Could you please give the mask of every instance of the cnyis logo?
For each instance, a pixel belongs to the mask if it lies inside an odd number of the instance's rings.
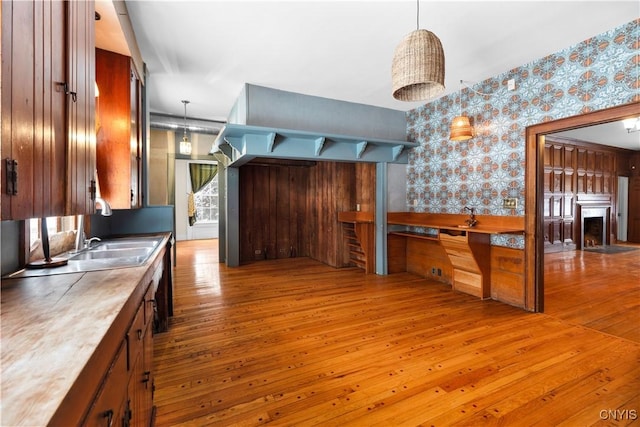
[[[626,420],[638,420],[638,411],[635,409],[621,409],[611,410],[613,409],[606,410],[602,409],[599,414],[601,420],[613,420],[617,421]]]

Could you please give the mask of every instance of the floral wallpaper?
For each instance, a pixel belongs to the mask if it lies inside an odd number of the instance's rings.
[[[478,214],[512,215],[511,209],[502,209],[502,198],[517,198],[516,215],[524,215],[525,128],[530,125],[633,102],[640,102],[640,18],[625,25],[533,62],[478,83],[466,82],[459,91],[407,112],[407,130],[409,139],[421,144],[410,152],[407,173],[407,206],[409,211],[437,213],[461,213],[464,206],[475,207]],[[449,141],[450,121],[461,112],[469,117],[475,129],[475,137],[463,142]],[[522,248],[522,238],[497,236],[492,243]],[[513,78],[516,90],[508,90],[508,82]]]
[[[479,215],[512,215],[511,209],[502,209],[502,198],[517,198],[516,215],[524,215],[525,128],[530,125],[633,102],[640,102],[640,18],[625,25],[533,62],[478,83],[464,82],[459,91],[407,112],[407,132],[410,140],[421,143],[409,153],[407,172],[407,207],[410,212],[461,213],[464,206],[474,207]],[[450,120],[461,113],[469,117],[475,129],[474,139],[458,142],[449,140]],[[522,236],[492,236],[492,244],[523,248]],[[509,79],[514,81],[516,90],[508,90]]]

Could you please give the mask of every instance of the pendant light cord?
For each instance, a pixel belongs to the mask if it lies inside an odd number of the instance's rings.
[[[182,102],[184,105],[184,129],[183,138],[185,138],[186,140],[187,134],[187,120],[186,116],[187,112],[187,104],[190,102],[187,100],[182,100]]]
[[[417,0],[417,15],[416,20],[417,28],[415,29],[419,30],[419,13],[420,15],[419,6],[419,0]]]
[[[466,82],[462,80],[460,80],[460,84],[465,86],[466,87],[470,90],[477,94],[482,96],[489,97],[493,96],[493,94],[489,94],[480,92],[474,89],[466,83],[474,84],[471,82]]]
[[[462,116],[462,86],[463,84],[461,79],[460,84],[461,82],[460,86],[459,101],[459,116]]]

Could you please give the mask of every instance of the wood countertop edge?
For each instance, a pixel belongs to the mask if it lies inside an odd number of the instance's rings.
[[[3,399],[2,422],[11,425],[77,425],[81,422],[119,347],[119,342],[123,340],[128,328],[151,281],[156,266],[163,261],[163,257],[171,233],[153,233],[163,238],[156,250],[144,265],[126,268],[86,272],[72,285],[78,287],[99,286],[93,283],[103,277],[119,284],[111,286],[129,294],[119,306],[104,307],[109,310],[113,309],[114,316],[106,328],[99,328],[96,332],[102,335],[98,338],[85,340],[88,344],[85,351],[74,353],[74,359],[69,361],[69,365],[79,367],[72,376],[67,372],[36,372],[44,366],[31,367],[34,373],[32,377],[24,377],[24,369],[13,372],[4,364],[6,345],[2,346],[3,369],[2,376]],[[4,388],[6,383],[11,383],[12,378],[6,378],[7,370],[14,376],[20,376],[19,381],[33,381],[32,385],[26,384],[20,389],[28,393],[21,393],[19,401],[15,399],[6,399],[10,391]],[[38,281],[38,276],[28,278],[8,279],[14,281]],[[84,313],[89,316],[93,310],[89,307],[84,307]],[[42,384],[44,378],[51,381],[50,388]],[[42,327],[42,325],[26,325],[33,327]],[[72,419],[71,414],[75,415],[78,419]],[[89,344],[98,340],[96,345]],[[73,299],[73,295],[64,295]],[[6,325],[3,318],[3,330]],[[11,348],[13,352],[21,350]],[[50,350],[55,355],[55,349]],[[95,375],[98,371],[102,375]]]

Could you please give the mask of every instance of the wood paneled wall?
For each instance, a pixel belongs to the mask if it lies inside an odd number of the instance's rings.
[[[608,205],[611,209],[609,224],[610,233],[615,240],[616,221],[617,175],[625,172],[626,167],[619,168],[619,158],[625,155],[618,149],[610,147],[551,137],[547,137],[545,141],[544,168],[544,228],[545,252],[553,252],[565,250],[574,250],[581,247],[581,233],[580,206],[587,204]]]
[[[310,165],[283,161],[278,164],[248,164],[240,168],[240,261],[245,262],[266,259],[307,256],[334,267],[345,267],[349,265],[349,253],[344,244],[342,227],[337,220],[337,212],[355,210],[356,204],[360,204],[362,210],[373,210],[375,206],[375,165],[331,162],[320,162]]]
[[[503,302],[520,307],[524,307],[525,296],[524,257],[524,250],[492,245],[491,250],[491,298]]]

